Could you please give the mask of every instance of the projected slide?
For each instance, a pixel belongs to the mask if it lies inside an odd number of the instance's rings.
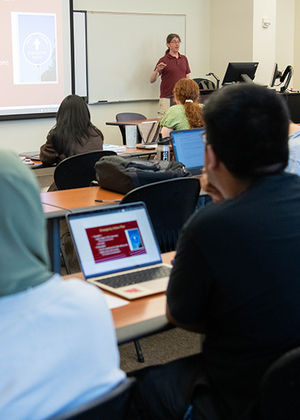
[[[14,84],[25,83],[32,83],[53,82],[58,83],[57,70],[57,49],[56,42],[57,38],[56,31],[56,15],[38,14],[25,14],[12,12],[12,36]]]
[[[69,0],[45,0],[37,2],[36,0],[20,0],[8,1],[0,0],[0,24],[2,32],[0,55],[0,117],[18,114],[27,114],[56,112],[63,98],[71,93],[71,65],[70,42],[70,9]]]
[[[86,231],[95,262],[97,263],[144,254],[146,253],[145,247],[143,243],[138,225],[136,221],[132,221],[128,222],[100,227],[88,228]]]

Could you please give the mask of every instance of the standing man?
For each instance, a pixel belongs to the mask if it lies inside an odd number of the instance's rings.
[[[202,353],[163,365],[144,369],[136,375],[139,379],[134,396],[145,419],[182,419],[190,403],[197,420],[211,419],[244,420],[255,405],[261,378],[271,364],[286,352],[300,346],[300,261],[299,257],[300,241],[300,176],[284,172],[288,162],[288,141],[289,119],[287,108],[279,94],[260,86],[241,84],[222,89],[212,94],[204,109],[203,115],[206,128],[204,190],[209,191],[217,202],[194,214],[185,226],[179,241],[167,292],[167,317],[171,323],[184,329],[206,334]]]
[[[173,97],[173,89],[177,81],[183,78],[189,78],[191,72],[187,58],[179,53],[179,51],[181,40],[178,34],[168,34],[166,41],[167,49],[164,57],[161,58],[156,65],[155,69],[150,78],[150,83],[154,83],[161,75],[160,96],[159,107],[158,114],[160,118],[164,115],[171,105],[175,104]]]

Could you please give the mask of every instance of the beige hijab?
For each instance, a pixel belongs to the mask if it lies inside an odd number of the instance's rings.
[[[11,152],[0,150],[0,272],[0,297],[17,293],[38,285],[46,281],[53,275],[49,269],[49,261],[46,240],[45,220],[40,199],[38,183],[31,169],[25,166],[16,155]]]

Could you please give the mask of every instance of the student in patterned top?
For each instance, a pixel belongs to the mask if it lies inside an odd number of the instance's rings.
[[[161,129],[162,137],[164,138],[169,136],[172,130],[181,130],[193,128],[203,127],[202,109],[202,105],[199,103],[200,93],[198,84],[194,81],[190,79],[183,78],[176,83],[173,92],[176,105],[170,107],[166,114],[161,121],[162,131]]]

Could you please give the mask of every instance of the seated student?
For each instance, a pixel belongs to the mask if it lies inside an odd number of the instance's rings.
[[[177,105],[171,106],[161,121],[161,125],[162,129],[161,132],[163,138],[168,137],[172,130],[181,130],[193,128],[203,127],[202,109],[202,105],[199,104],[200,93],[198,84],[194,81],[190,79],[183,78],[176,83],[173,91],[174,95],[174,99]]]
[[[40,200],[38,183],[30,169],[23,164],[16,155],[7,151],[0,151],[0,235],[1,245],[0,268],[0,378],[0,418],[10,420],[42,420],[85,403],[109,391],[125,378],[125,374],[119,369],[119,357],[113,321],[103,293],[99,289],[76,278],[64,281],[61,276],[50,271],[46,240],[45,219]]]
[[[78,154],[95,151],[102,150],[104,137],[101,131],[91,123],[89,110],[84,100],[80,97],[76,95],[68,95],[62,102],[58,110],[56,119],[57,123],[48,133],[46,143],[40,147],[40,158],[43,163],[48,165],[52,165],[59,162],[67,157]]]
[[[181,235],[167,291],[167,318],[176,326],[192,331],[206,333],[202,354],[180,359],[165,365],[147,368],[137,373],[138,386],[134,392],[134,400],[143,419],[182,419],[190,403],[196,419],[209,419],[244,420],[255,403],[259,384],[263,375],[273,362],[286,352],[300,345],[300,261],[298,256],[300,247],[300,177],[284,172],[288,159],[288,141],[289,115],[285,104],[281,97],[271,90],[254,84],[241,84],[224,88],[212,94],[204,109],[204,118],[206,130],[205,147],[205,172],[202,179],[204,190],[210,192],[216,201],[193,215],[186,225]],[[253,419],[260,417],[254,413]]]
[[[290,122],[289,131],[289,160],[288,165],[286,169],[286,172],[294,173],[295,174],[300,175],[300,126],[292,122]]]

